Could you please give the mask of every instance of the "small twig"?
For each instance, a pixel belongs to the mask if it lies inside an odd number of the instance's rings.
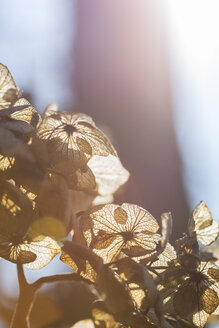
[[[89,284],[91,284],[93,283],[89,280],[80,276],[78,273],[74,272],[74,273],[59,274],[55,275],[47,276],[40,278],[38,280],[31,284],[32,287],[37,290],[44,284],[52,283],[56,282],[71,281],[78,281],[85,282]]]
[[[22,265],[17,264],[17,268],[19,287],[20,292],[19,297],[15,311],[11,323],[10,328],[29,328],[29,318],[31,310],[33,305],[36,292],[45,284],[57,282],[70,281],[78,281],[85,282],[92,285],[91,281],[82,277],[76,272],[68,274],[60,274],[43,277],[40,278],[33,283],[29,284],[26,279]]]

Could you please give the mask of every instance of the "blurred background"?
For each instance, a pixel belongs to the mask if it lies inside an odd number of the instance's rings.
[[[17,84],[23,93],[41,113],[50,102],[57,101],[61,110],[80,111],[92,116],[95,122],[109,134],[118,152],[123,165],[130,171],[131,177],[123,191],[117,195],[116,201],[135,203],[145,208],[158,219],[163,211],[172,211],[174,226],[173,237],[178,237],[185,231],[189,214],[200,200],[205,200],[217,221],[219,217],[219,177],[218,173],[219,165],[219,113],[218,109],[219,97],[219,57],[218,20],[219,2],[215,0],[166,1],[152,0],[113,0],[109,1],[97,0],[19,0],[8,0],[1,3],[0,18],[0,61],[9,68]],[[32,316],[32,327],[69,327],[59,323],[68,307],[70,294],[69,289],[59,285],[42,290]],[[8,321],[17,296],[16,266],[1,259],[0,266],[0,305],[1,327],[8,327]],[[33,280],[42,275],[67,270],[66,266],[57,264],[55,260],[49,266],[36,272],[27,271],[28,280]],[[40,318],[36,315],[36,311],[44,311]],[[79,304],[73,312],[80,313]]]

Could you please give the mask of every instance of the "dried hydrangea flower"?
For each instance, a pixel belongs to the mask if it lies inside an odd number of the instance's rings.
[[[0,109],[8,107],[12,105],[19,97],[19,90],[16,85],[12,76],[7,67],[2,64],[0,64]]]
[[[16,157],[25,161],[35,162],[35,158],[28,144],[29,136],[31,134],[35,131],[35,129],[39,124],[41,119],[40,116],[31,104],[24,98],[20,98],[20,99],[16,101],[13,107],[1,110],[1,112],[4,112],[4,115],[0,115],[0,147],[1,151],[0,158],[0,170],[3,172],[8,169],[13,167]]]
[[[34,213],[30,200],[17,188],[11,183],[5,181],[1,181],[1,188],[2,186],[0,197],[1,197],[0,212],[1,216],[0,221],[0,256],[14,263],[27,264],[26,266],[33,269],[37,269],[47,265],[56,254],[60,251],[60,247],[55,240],[46,234],[45,225],[40,231],[33,227],[32,224]]]
[[[219,314],[219,294],[218,296],[219,288],[219,268],[210,262],[205,261],[204,257],[199,257],[192,254],[185,254],[178,257],[178,259],[172,262],[163,275],[162,290],[165,306],[165,311],[172,315],[176,315],[199,327],[203,327],[210,314]]]
[[[47,144],[47,148],[50,155],[51,164],[55,164],[60,161],[65,160],[72,160],[82,166],[94,155],[106,156],[110,154],[117,156],[117,153],[106,136],[98,129],[92,119],[87,115],[79,113],[73,113],[62,111],[51,110],[48,108],[44,116],[42,123],[39,128],[38,133],[38,137]]]
[[[123,205],[108,204],[104,206],[98,206],[83,214],[80,219],[81,232],[88,246],[92,248],[95,253],[102,257],[105,263],[108,263],[114,261],[120,257],[129,256],[138,258],[150,256],[152,253],[156,252],[157,245],[160,239],[160,235],[157,232],[159,228],[158,224],[154,217],[149,212],[138,206],[124,203]]]
[[[119,276],[119,275],[106,265],[104,265],[102,258],[93,253],[92,250],[87,247],[76,242],[70,242],[66,241],[63,248],[64,252],[68,254],[73,260],[75,256],[79,257],[83,260],[87,260],[96,272],[96,287],[105,305],[107,313],[109,313],[118,321],[122,323],[126,326],[130,326],[134,328],[141,327],[146,327],[147,320],[143,314],[136,308],[133,300],[130,294],[129,289],[126,284]]]

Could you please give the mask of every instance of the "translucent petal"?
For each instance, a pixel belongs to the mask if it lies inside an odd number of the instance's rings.
[[[19,90],[16,85],[12,76],[7,67],[2,64],[0,64],[0,109],[11,106],[18,98],[19,96]]]
[[[91,281],[92,282],[96,282],[96,271],[91,267],[90,263],[86,260],[81,259],[74,254],[70,254],[72,255],[70,256],[65,252],[63,250],[60,259],[61,261],[71,267],[74,271],[78,272],[81,276]]]
[[[129,177],[129,173],[122,165],[118,157],[110,154],[106,157],[96,156],[96,155],[91,158],[88,163],[88,166],[94,174],[98,188],[97,189],[99,194],[105,196],[103,195],[108,195],[112,194],[122,185],[127,182]]]
[[[25,122],[29,124],[34,127],[40,126],[39,125],[41,121],[41,118],[39,114],[33,106],[24,98],[21,98],[15,102],[13,106],[13,107],[20,106],[26,106],[24,109],[16,111],[10,115],[10,119],[11,118],[15,120],[20,120]]]
[[[25,264],[25,267],[32,269],[39,269],[47,265],[61,250],[61,249],[57,242],[53,239],[49,237],[45,236],[39,236],[37,241],[37,239],[36,239],[28,244],[24,244],[20,247],[24,250],[30,251],[36,254],[36,260],[30,263]]]
[[[78,322],[74,324],[71,328],[95,328],[95,326],[93,320],[89,319],[85,319],[85,320],[78,321]]]
[[[215,221],[214,221],[211,213],[205,202],[201,201],[196,207],[193,211],[192,216],[189,222],[188,229],[190,236],[194,230],[196,233],[197,239],[204,245],[202,246],[207,246],[214,242],[218,237],[219,233],[219,224]]]

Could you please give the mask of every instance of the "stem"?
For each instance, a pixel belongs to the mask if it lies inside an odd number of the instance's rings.
[[[12,320],[10,328],[29,328],[29,319],[30,311],[31,311],[34,299],[34,295],[36,290],[30,285],[27,282],[24,274],[23,267],[21,264],[17,264],[17,268],[19,287],[19,296],[18,300]]]
[[[91,281],[82,277],[76,272],[68,274],[59,274],[50,276],[42,277],[35,281],[34,283],[30,284],[27,281],[24,273],[23,266],[17,263],[17,268],[19,287],[19,297],[11,323],[10,328],[28,328],[30,327],[29,323],[29,319],[30,313],[32,309],[35,297],[36,291],[44,284],[67,281],[82,281],[91,284]]]
[[[40,278],[31,285],[31,286],[37,290],[44,284],[52,283],[56,282],[71,281],[76,281],[85,282],[89,284],[93,283],[91,281],[80,276],[78,273],[74,272],[74,273],[59,274],[50,276],[47,276]]]

